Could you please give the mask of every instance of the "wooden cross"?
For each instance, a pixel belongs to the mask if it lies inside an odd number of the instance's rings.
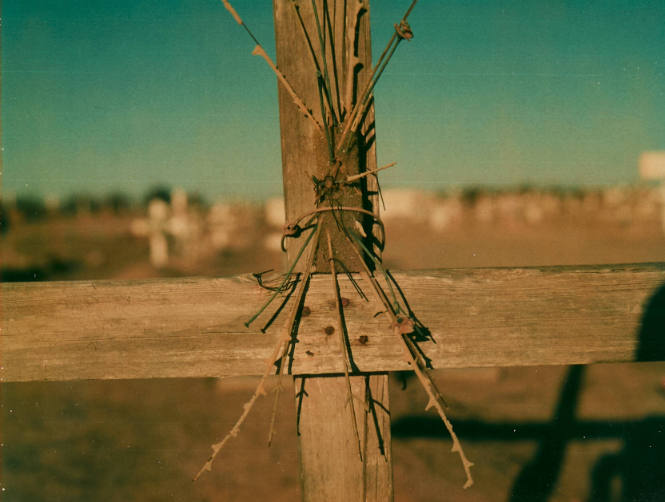
[[[251,277],[234,278],[3,284],[2,364],[0,368],[1,381],[193,377],[216,377],[261,374],[280,335],[270,330],[263,334],[248,331],[244,324],[251,306],[260,306],[269,294]],[[423,271],[393,274],[413,310],[433,334],[436,342],[424,342],[419,346],[434,368],[594,363],[648,358],[641,349],[640,336],[653,305],[650,297],[665,281],[665,263],[640,265]],[[307,314],[300,321],[290,372],[298,378],[299,427],[302,491],[304,500],[392,500],[392,479],[387,372],[410,369],[397,339],[386,327],[385,315],[376,316],[376,306],[356,298],[351,280],[340,280],[341,296],[348,300],[344,308],[348,341],[356,370],[352,381],[355,398],[377,409],[377,424],[364,425],[364,412],[356,417],[357,430],[369,440],[360,462],[344,380],[345,361],[337,344],[330,341],[331,326],[335,330],[335,308],[328,275],[321,273],[311,278],[306,298]],[[314,133],[314,121],[323,117],[298,107],[282,82],[279,91],[287,222],[313,208],[312,171],[328,164],[328,145]],[[275,0],[274,9],[277,44],[277,65],[305,103],[317,102],[319,89],[310,69],[308,49],[289,0]],[[347,44],[347,65],[361,87],[370,66],[369,6],[361,1],[362,10],[351,10],[348,18],[354,27],[336,25],[347,33],[359,33],[357,44]],[[372,170],[374,163],[374,141],[364,143],[362,154],[347,162],[357,170]],[[361,132],[366,140],[374,134],[370,107]],[[663,341],[655,338],[656,355],[663,358]],[[312,22],[313,10],[301,10],[307,24]],[[371,182],[361,195],[371,203]],[[362,288],[370,288],[360,277],[355,279]],[[290,261],[298,248],[288,247]],[[325,272],[325,259],[316,265]],[[371,401],[365,391],[371,389]]]
[[[197,242],[201,236],[200,227],[188,207],[187,193],[183,189],[175,188],[170,195],[170,204],[158,198],[151,199],[148,204],[148,218],[134,220],[131,225],[131,232],[136,236],[147,237],[149,241],[149,255],[151,265],[156,268],[162,268],[167,266],[170,258],[169,245],[169,237],[173,239],[174,254],[183,258],[188,262],[195,258],[198,251]]]
[[[387,372],[351,376],[352,394],[361,403],[349,403],[347,384],[343,376],[295,379],[299,410],[299,448],[301,471],[300,477],[305,501],[354,500],[390,500],[392,496],[392,465],[390,445],[390,426]],[[351,3],[347,6],[340,2],[328,12],[326,1],[316,3],[318,13],[302,4],[296,11],[289,1],[277,0],[274,4],[275,29],[278,67],[294,87],[305,104],[312,104],[320,102],[320,84],[315,77],[318,64],[329,84],[329,97],[340,116],[350,114],[354,98],[367,85],[372,67],[368,2]],[[307,119],[298,108],[284,86],[279,87],[279,97],[286,221],[290,222],[314,208],[315,196],[312,185],[313,176],[324,179],[329,162],[329,146],[312,121]],[[344,161],[348,176],[376,169],[376,156],[373,135],[373,109],[369,108],[361,133],[361,143],[348,154]],[[300,23],[314,33],[313,26],[335,26],[327,35],[336,42],[324,50],[319,63],[314,62]],[[339,204],[353,206],[364,205],[369,211],[377,211],[376,182],[370,177],[362,186],[363,194],[357,194],[352,191],[340,195]],[[330,333],[320,341],[330,346],[339,329],[333,308],[317,309],[306,301],[310,313],[327,317],[327,324],[318,334]],[[336,257],[352,267],[357,258],[343,246],[344,236],[332,228]],[[359,336],[368,336],[363,329],[352,331],[349,327],[349,343],[356,345]],[[375,410],[373,424],[366,423],[369,415],[360,411],[371,407]],[[349,302],[360,303],[356,295],[349,291],[342,294]],[[330,120],[320,113],[312,113],[321,124]],[[294,246],[288,248],[289,260],[293,260],[298,248]],[[365,446],[360,459],[356,432]],[[325,269],[324,259],[319,258],[318,269]],[[308,351],[318,358],[319,348]],[[322,17],[330,12],[329,23]],[[326,295],[329,301],[333,299],[329,290]]]
[[[150,262],[153,267],[158,268],[164,267],[168,264],[169,256],[167,235],[169,215],[170,210],[168,205],[165,201],[156,198],[149,201],[148,208],[148,219],[139,219],[132,222],[131,230],[134,235],[149,238],[149,252]]]

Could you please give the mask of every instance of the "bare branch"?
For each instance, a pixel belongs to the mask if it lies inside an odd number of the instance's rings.
[[[292,306],[289,317],[284,326],[283,331],[271,357],[266,362],[266,368],[259,382],[255,391],[249,401],[243,405],[243,412],[232,428],[220,442],[211,445],[213,452],[206,462],[194,478],[195,481],[206,471],[210,471],[214,460],[220,451],[231,438],[236,437],[242,425],[259,397],[266,394],[265,389],[265,380],[272,373],[275,362],[279,357],[280,363],[278,371],[281,376],[287,352],[287,348],[292,334],[293,328],[301,302],[311,275],[312,266],[317,247],[321,226],[317,225],[316,229],[313,233],[315,237],[315,241],[310,249],[310,253],[308,257],[306,271],[303,278],[299,284],[295,300]],[[271,432],[268,437],[273,437]]]

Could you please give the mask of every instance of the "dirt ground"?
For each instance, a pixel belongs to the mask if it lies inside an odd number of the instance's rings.
[[[437,501],[665,501],[665,362],[564,367],[440,370],[433,373],[449,404],[449,413],[474,468],[475,486],[463,491],[464,475],[442,425],[435,416],[424,411],[426,397],[415,380],[398,374],[391,377],[391,405],[396,502]],[[165,500],[190,501],[299,500],[294,405],[284,398],[278,417],[277,435],[271,448],[266,447],[271,401],[261,400],[237,438],[232,441],[210,472],[194,484],[191,480],[209,454],[209,446],[231,427],[254,388],[255,378],[198,379],[6,384],[2,385],[1,501],[88,501]],[[424,223],[396,219],[387,223],[386,263],[393,269],[493,266],[508,266],[665,261],[665,237],[656,218],[635,222],[608,222],[592,218],[563,217],[537,225],[484,223],[468,218],[435,233]],[[258,244],[267,229],[260,221],[245,229],[248,245],[215,253],[197,262],[177,260],[161,271],[149,265],[147,242],[128,233],[131,214],[114,215],[104,213],[14,225],[2,238],[2,280],[64,280],[195,275],[214,276],[282,268],[282,255]]]

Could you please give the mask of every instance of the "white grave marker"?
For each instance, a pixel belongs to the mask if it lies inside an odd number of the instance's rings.
[[[187,257],[191,257],[191,242],[195,237],[192,233],[191,219],[189,213],[187,193],[183,189],[177,188],[171,192],[171,216],[168,222],[167,229],[174,239],[175,249],[176,254]]]
[[[282,233],[285,222],[285,205],[283,197],[275,197],[267,199],[264,206],[264,216],[267,224],[271,230],[267,232],[263,240],[264,247],[275,252],[281,251]]]
[[[148,219],[133,220],[131,230],[134,235],[141,236],[146,236],[149,238],[150,253],[150,262],[154,267],[159,268],[167,265],[168,261],[168,244],[166,234],[167,221],[169,217],[169,207],[167,203],[160,199],[154,199],[150,201],[148,208]]]
[[[639,160],[639,169],[641,177],[647,180],[660,180],[661,220],[663,230],[665,233],[665,151],[649,151],[641,153]]]

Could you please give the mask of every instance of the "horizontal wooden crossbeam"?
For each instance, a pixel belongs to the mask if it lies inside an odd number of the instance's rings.
[[[278,300],[248,329],[243,324],[270,295],[250,275],[230,278],[198,278],[133,281],[98,281],[2,284],[2,334],[0,378],[5,381],[187,377],[216,377],[260,374],[265,368],[286,316],[277,316],[265,334],[260,331],[278,306]],[[416,316],[429,329],[435,340],[419,344],[435,368],[570,364],[616,361],[665,360],[665,263],[653,264],[531,268],[458,269],[394,273],[396,279]],[[294,374],[321,374],[343,372],[338,338],[329,332],[336,328],[334,299],[329,277],[315,276],[308,292],[291,369]],[[345,316],[354,363],[361,372],[408,370],[388,318],[376,302],[361,300],[347,279],[342,285],[342,296],[346,299]],[[358,278],[359,284],[372,300],[370,287]]]

